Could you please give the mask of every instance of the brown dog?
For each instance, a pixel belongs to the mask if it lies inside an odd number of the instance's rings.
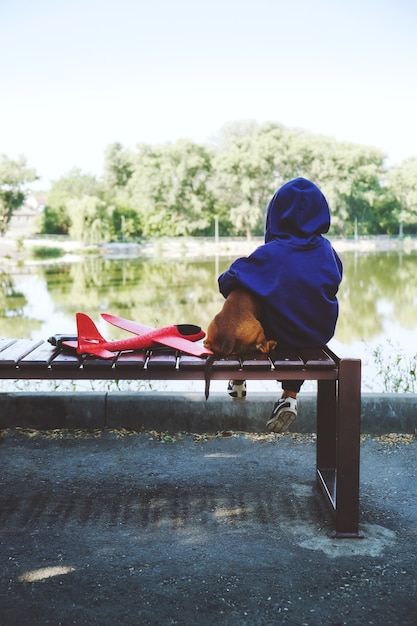
[[[250,291],[243,288],[239,288],[232,291],[227,298],[222,309],[209,324],[204,345],[215,353],[206,360],[206,399],[208,398],[211,368],[215,359],[232,355],[242,355],[258,350],[265,354],[276,347],[276,341],[266,339],[265,333],[260,321],[262,306],[258,297]]]

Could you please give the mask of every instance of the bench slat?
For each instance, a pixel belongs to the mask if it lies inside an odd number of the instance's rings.
[[[206,360],[205,358],[198,357],[190,355],[180,354],[179,361],[178,365],[180,370],[204,370],[205,366]]]
[[[30,368],[28,367],[39,368],[44,368],[48,367],[51,361],[60,351],[60,349],[46,342],[44,342],[34,350],[24,357],[19,361],[19,367]]]
[[[24,340],[18,340],[16,341],[6,348],[0,353],[0,367],[4,367],[17,366],[18,362],[24,357],[36,348],[43,342],[40,340],[22,339]]]
[[[12,344],[16,342],[16,339],[9,339],[1,338],[0,341],[0,352],[2,351]]]
[[[253,370],[268,371],[272,369],[272,363],[269,358],[262,354],[255,353],[255,354],[244,356],[242,358],[242,369],[244,370],[249,368]]]
[[[304,369],[304,361],[300,357],[298,351],[290,349],[284,348],[278,348],[271,352],[271,359],[276,369]]]
[[[94,378],[94,371],[104,371],[119,370],[125,378],[129,370],[133,378],[139,375],[139,371],[146,369],[160,371],[162,377],[165,368],[170,379],[174,369],[179,369],[183,374],[187,371],[193,376],[192,371],[199,377],[199,373],[205,370],[206,358],[186,355],[164,347],[153,349],[149,351],[139,350],[115,354],[114,359],[103,359],[93,356],[78,355],[74,352],[66,349],[61,351],[47,342],[28,340],[10,340],[0,340],[0,368],[21,367],[28,373],[32,367],[40,376],[42,368],[66,368],[72,371],[75,379],[88,377],[88,371]],[[292,371],[297,372],[297,376],[311,378],[317,371],[328,372],[334,371],[337,378],[338,363],[337,358],[328,348],[305,348],[298,351],[285,348],[278,348],[272,352],[269,358],[262,354],[255,353],[246,355],[240,359],[236,358],[218,359],[212,364],[212,373],[220,372],[237,372],[241,376],[244,370],[248,377],[258,378],[263,371],[268,378],[275,369],[286,375]],[[79,370],[82,365],[84,371],[83,376]]]
[[[146,360],[146,352],[143,350],[138,350],[136,351],[119,353],[116,360],[115,365],[115,370],[122,369],[131,369],[133,374],[133,370],[138,369],[143,370]]]
[[[215,360],[213,363],[213,370],[234,370],[238,369],[239,371],[241,368],[241,363],[239,359],[235,359],[231,358],[225,359],[221,359]]]
[[[84,357],[73,352],[63,351],[51,360],[50,365],[52,369],[59,369],[63,368],[67,369],[74,370],[74,372],[79,369],[84,359]]]
[[[83,362],[83,368],[87,370],[104,369],[111,369],[116,359],[117,355],[115,354],[113,358],[105,359],[100,358],[96,356],[90,355],[86,356]]]
[[[337,365],[333,359],[321,348],[303,348],[298,351],[301,357],[304,360],[306,369],[333,369],[337,367]]]
[[[147,369],[152,370],[158,369],[162,369],[175,370],[177,363],[177,357],[175,351],[163,351],[165,352],[159,351],[152,351],[149,356],[147,364]]]

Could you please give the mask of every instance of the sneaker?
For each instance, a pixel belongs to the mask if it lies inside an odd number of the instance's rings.
[[[229,380],[227,391],[231,398],[235,401],[242,401],[246,400],[246,380]]]
[[[287,431],[292,422],[297,418],[297,400],[291,397],[285,397],[287,398],[282,398],[275,403],[271,416],[266,425],[267,430],[278,433]]]

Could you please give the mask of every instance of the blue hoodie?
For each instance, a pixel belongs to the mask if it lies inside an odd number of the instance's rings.
[[[337,291],[342,278],[342,262],[328,240],[322,236],[330,228],[330,213],[327,201],[317,186],[303,178],[298,178],[287,183],[276,192],[267,208],[265,244],[256,249],[250,256],[237,259],[218,279],[220,291],[226,298],[236,287],[245,287],[259,296],[263,303],[263,324],[267,338],[276,340],[279,345],[290,347],[309,347],[325,345],[334,335],[338,312]]]

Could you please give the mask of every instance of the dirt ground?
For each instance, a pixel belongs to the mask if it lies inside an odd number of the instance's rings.
[[[332,527],[332,514],[315,484],[315,438],[307,435],[268,436],[228,433],[213,438],[202,435],[164,436],[153,432],[140,434],[123,431],[85,433],[6,431],[0,439],[1,479],[0,541],[1,545],[0,626],[47,624],[80,625],[256,624],[333,625],[416,625],[415,606],[417,578],[417,530],[416,441],[409,436],[391,440],[366,437],[362,444],[361,523],[364,539],[334,540],[328,534]]]

